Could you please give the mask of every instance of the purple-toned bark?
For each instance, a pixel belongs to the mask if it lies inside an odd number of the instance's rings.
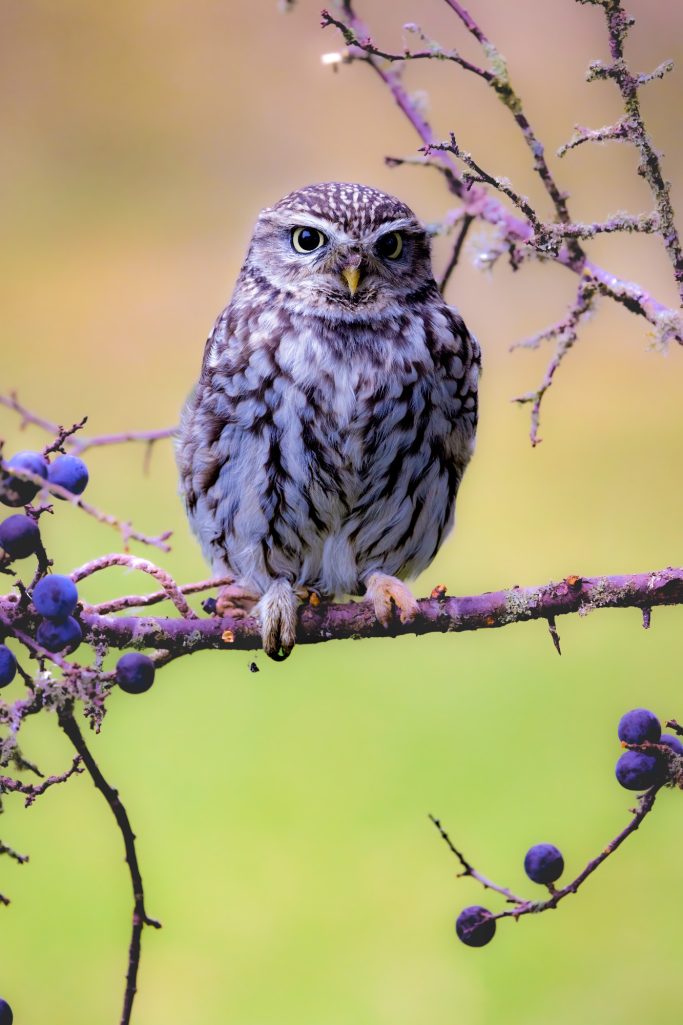
[[[666,61],[649,74],[632,75],[624,58],[623,44],[632,22],[618,0],[577,0],[604,8],[612,63],[592,62],[587,79],[611,79],[620,91],[625,113],[613,124],[594,130],[578,127],[572,139],[557,152],[560,157],[584,142],[618,141],[633,144],[640,157],[639,171],[650,188],[656,209],[638,215],[616,214],[589,224],[574,221],[570,215],[567,192],[559,184],[546,159],[545,150],[526,115],[520,95],[514,89],[506,59],[470,13],[456,0],[445,1],[482,48],[484,62],[480,65],[463,58],[457,50],[444,48],[428,37],[415,23],[404,24],[404,31],[418,40],[421,48],[391,53],[376,45],[351,0],[342,0],[333,13],[322,11],[322,27],[333,26],[341,32],[346,46],[345,61],[366,63],[377,74],[421,140],[423,158],[386,158],[389,166],[417,163],[436,168],[442,175],[449,191],[461,204],[455,215],[466,218],[484,223],[495,228],[495,235],[480,265],[490,267],[502,256],[507,256],[515,270],[531,257],[550,259],[577,274],[591,289],[590,306],[597,296],[606,296],[647,319],[655,330],[656,342],[663,348],[671,339],[683,344],[683,319],[679,311],[663,304],[638,284],[619,278],[590,259],[581,243],[605,232],[640,232],[658,235],[671,261],[678,290],[683,301],[683,256],[668,185],[658,153],[644,123],[640,107],[639,89],[670,71],[673,63]],[[401,71],[407,61],[444,60],[481,79],[511,113],[532,156],[532,165],[550,200],[555,220],[546,222],[504,176],[488,173],[467,153],[461,152],[451,131],[450,143],[441,143],[417,100],[403,85]],[[540,406],[560,364],[577,339],[578,316],[575,302],[566,315],[534,337],[535,346],[542,340],[556,341],[556,349],[540,386],[516,401],[531,404],[531,442],[537,445]],[[491,193],[492,188],[513,203],[514,213]],[[444,286],[454,269],[450,265],[443,279]],[[461,244],[456,241],[455,266]],[[470,168],[463,174],[459,162]]]
[[[683,604],[683,568],[668,568],[648,573],[591,577],[569,576],[563,580],[534,587],[516,587],[470,596],[424,598],[419,601],[419,616],[411,622],[402,625],[397,618],[388,630],[376,620],[371,606],[361,600],[340,604],[305,605],[300,610],[297,644],[321,643],[333,640],[391,637],[411,634],[448,633],[497,628],[533,620],[556,621],[559,616],[575,613],[583,615],[598,609],[633,607],[645,612],[656,606]],[[255,619],[162,617],[101,614],[97,612],[83,612],[78,616],[87,642],[119,649],[136,648],[162,649],[176,657],[202,650],[255,650],[261,647],[260,627]],[[35,631],[37,618],[30,608],[22,606],[17,595],[0,597],[0,618],[13,630],[29,636]],[[158,600],[169,596],[169,592],[157,592],[154,597]]]

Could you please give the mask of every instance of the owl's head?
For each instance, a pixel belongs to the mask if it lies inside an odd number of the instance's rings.
[[[347,320],[364,319],[400,312],[413,295],[434,289],[428,235],[411,210],[397,198],[364,185],[332,182],[307,186],[288,195],[261,213],[255,228],[245,267],[264,278],[282,293],[289,305],[302,311]]]

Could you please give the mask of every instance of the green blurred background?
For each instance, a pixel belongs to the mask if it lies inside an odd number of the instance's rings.
[[[680,610],[655,610],[649,633],[634,610],[560,620],[563,656],[558,658],[541,623],[467,635],[301,647],[284,666],[257,656],[258,676],[244,654],[201,654],[171,665],[142,698],[114,694],[95,750],[106,776],[119,786],[137,832],[150,912],[164,920],[162,933],[145,933],[136,1024],[265,1025],[536,1025],[668,1023],[680,1017],[681,895],[683,887],[679,798],[668,792],[638,835],[557,913],[504,926],[485,951],[468,950],[453,938],[453,918],[467,903],[503,904],[454,874],[457,867],[426,817],[434,811],[482,872],[527,893],[521,862],[529,844],[548,839],[561,847],[573,874],[625,824],[631,799],[613,779],[617,718],[635,704],[682,717]],[[286,17],[268,0],[250,4],[212,0],[124,0],[116,4],[6,0],[0,6],[2,391],[15,387],[26,404],[65,424],[88,413],[93,433],[171,425],[197,374],[205,335],[231,291],[257,210],[299,184],[334,178],[367,182],[398,193],[427,221],[443,215],[449,201],[438,175],[417,169],[387,170],[383,155],[414,153],[417,141],[376,78],[362,66],[322,69],[319,54],[340,47],[333,32],[320,33],[317,3],[304,0]],[[681,562],[681,355],[653,353],[645,323],[606,303],[586,326],[546,400],[539,448],[529,447],[527,412],[508,401],[539,381],[548,352],[508,354],[509,344],[560,317],[576,281],[559,267],[477,272],[468,255],[449,293],[483,343],[485,359],[478,450],[458,501],[458,528],[416,588],[422,595],[441,580],[456,594],[545,581],[565,575],[643,571]],[[114,1025],[120,1010],[132,902],[120,838],[101,796],[81,777],[26,810],[9,799],[1,838],[32,857],[24,868],[3,859],[0,889],[13,899],[1,916],[0,992],[14,1005],[16,1025]],[[582,79],[589,60],[608,56],[601,11],[566,0],[472,0],[472,10],[506,55],[530,116],[551,155],[578,123],[602,126],[620,113],[613,87]],[[420,65],[406,72],[410,88],[427,90],[435,124],[547,211],[520,135],[485,86],[450,67]],[[174,528],[174,552],[161,560],[181,581],[206,574],[177,498],[171,446],[162,443],[145,477],[140,447],[92,452],[90,499],[150,532]],[[579,220],[651,208],[632,150],[617,145],[582,149],[554,163]],[[443,2],[358,2],[378,41],[400,47],[402,22],[418,20],[430,34],[474,57],[471,41]],[[604,238],[590,249],[597,260],[675,304],[670,266],[655,238]],[[638,22],[627,49],[638,71],[681,54],[683,7],[665,1],[630,0]],[[681,70],[644,93],[644,108],[681,208]],[[46,530],[58,572],[119,546],[116,534],[61,506]],[[48,771],[62,771],[70,756],[53,718],[28,724],[23,746]],[[111,571],[82,590],[91,601],[145,586],[139,577]],[[11,451],[43,441],[0,410],[0,431]]]

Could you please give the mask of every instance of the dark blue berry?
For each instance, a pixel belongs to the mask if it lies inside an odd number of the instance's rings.
[[[0,547],[4,549],[11,558],[21,559],[29,556],[38,550],[40,543],[40,534],[39,529],[35,521],[22,514],[16,514],[7,518],[0,523]]]
[[[11,683],[16,673],[16,658],[10,649],[5,644],[0,644],[0,687],[4,687]]]
[[[13,1025],[14,1016],[11,1007],[4,999],[0,999],[0,1025]]]
[[[78,457],[71,455],[60,455],[49,465],[48,476],[49,481],[62,487],[75,495],[80,495],[86,488],[89,478],[89,474],[86,464]]]
[[[559,878],[564,869],[564,859],[558,848],[551,844],[543,843],[534,846],[528,850],[524,860],[524,868],[527,875],[532,881],[541,884],[553,883]]]
[[[155,673],[155,668],[152,659],[143,654],[131,652],[123,655],[117,662],[115,672],[117,682],[120,688],[127,693],[138,694],[147,691],[153,684]]]
[[[683,755],[683,743],[680,737],[672,734],[662,734],[659,743],[665,745],[678,755]]]
[[[646,741],[657,743],[661,735],[661,725],[654,713],[644,708],[638,708],[630,711],[623,715],[619,723],[618,732],[619,739],[624,743],[633,744],[640,744]]]
[[[621,756],[617,762],[615,771],[618,782],[626,789],[638,791],[646,790],[652,786],[663,781],[665,777],[665,764],[663,758],[655,753],[649,753],[633,750],[627,750]]]
[[[0,484],[0,502],[11,507],[16,507],[24,505],[31,501],[40,490],[40,486],[7,473]],[[48,463],[40,453],[29,451],[25,451],[16,454],[9,459],[7,465],[12,468],[26,470],[44,478],[48,476]]]
[[[57,622],[64,622],[74,611],[78,598],[77,586],[69,578],[58,574],[53,574],[42,578],[34,588],[32,596],[32,601],[35,608],[40,615]]]
[[[71,653],[78,647],[82,640],[82,630],[78,622],[69,616],[64,622],[56,622],[46,619],[41,622],[36,633],[36,641],[49,652],[60,652],[66,649],[67,653]]]
[[[458,938],[468,946],[481,947],[489,943],[495,934],[496,924],[491,912],[482,906],[469,906],[460,913],[456,921],[455,927]]]
[[[208,597],[202,601],[202,608],[208,615],[212,615],[216,614],[216,598],[212,597]]]

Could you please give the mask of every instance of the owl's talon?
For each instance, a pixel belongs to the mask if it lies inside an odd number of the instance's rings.
[[[221,588],[216,599],[216,614],[220,616],[242,619],[252,615],[255,606],[259,600],[259,595],[252,591],[248,587],[232,583]]]
[[[365,600],[372,602],[377,620],[386,628],[390,626],[393,616],[396,611],[402,624],[412,621],[419,612],[419,607],[417,601],[406,584],[397,578],[383,573],[373,573],[367,578]]]

